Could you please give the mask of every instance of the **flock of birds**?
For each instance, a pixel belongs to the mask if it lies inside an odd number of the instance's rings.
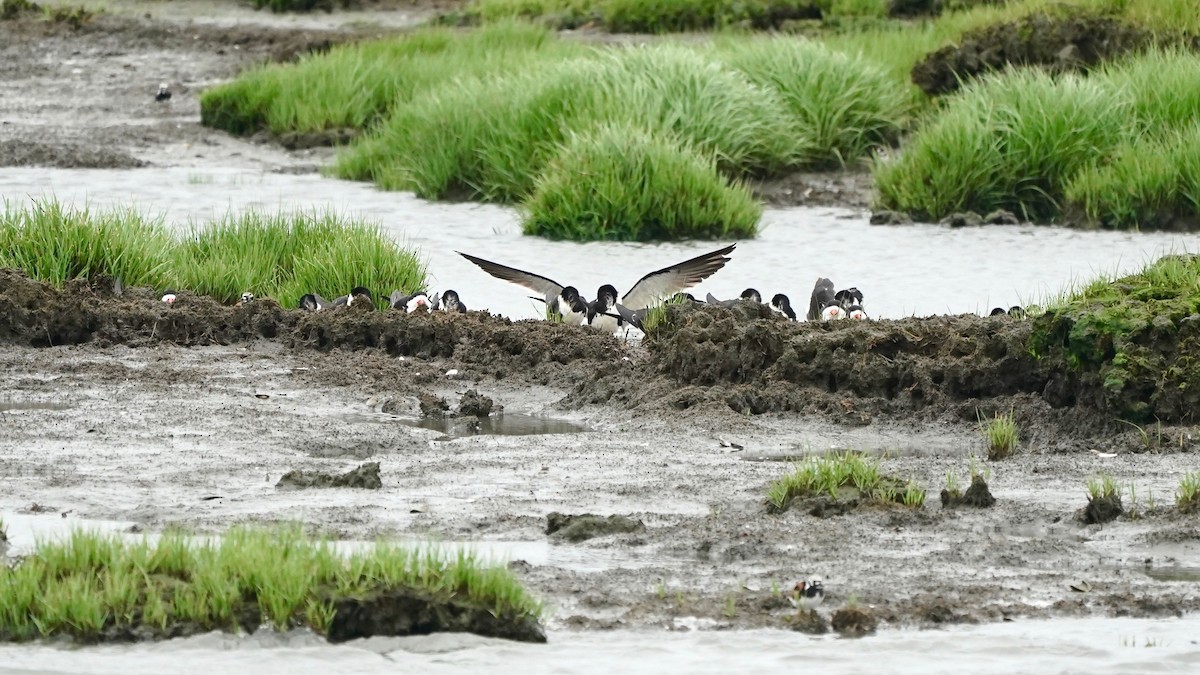
[[[610,333],[617,333],[628,327],[643,329],[643,323],[651,309],[664,303],[707,305],[730,307],[742,302],[763,303],[763,296],[754,288],[746,288],[737,299],[719,300],[710,293],[702,301],[685,291],[711,276],[726,264],[735,244],[647,273],[622,296],[612,284],[600,285],[594,300],[588,301],[575,286],[565,285],[544,276],[497,263],[469,254],[457,253],[494,277],[523,287],[539,294],[529,298],[545,304],[548,319],[571,325],[588,325]],[[809,321],[865,320],[869,318],[863,307],[863,294],[856,286],[836,291],[831,279],[818,277],[812,291],[805,319]],[[463,314],[469,310],[455,290],[431,294],[423,290],[409,295],[397,289],[389,297],[389,308],[407,313],[441,311]],[[353,306],[357,301],[374,308],[374,297],[369,288],[357,286],[347,294],[330,301],[315,293],[306,294],[299,301],[299,310],[320,311]],[[800,320],[787,295],[777,292],[767,304],[771,310],[790,320]],[[1020,319],[1026,316],[1025,308],[1014,306],[1008,309],[997,307],[990,312],[990,316],[1005,315]],[[161,300],[172,305],[177,298],[174,291],[166,291]],[[246,291],[236,306],[254,301],[254,295]]]
[[[458,254],[494,277],[523,287],[539,294],[530,298],[546,305],[548,319],[571,325],[588,325],[613,334],[630,325],[640,329],[649,310],[666,302],[728,306],[745,301],[762,303],[762,296],[756,289],[748,288],[737,299],[719,300],[709,293],[703,302],[685,291],[711,276],[726,264],[736,244],[731,245],[646,274],[622,296],[612,284],[604,284],[597,289],[595,299],[588,301],[575,286],[562,284],[542,275],[507,266],[465,253]],[[863,294],[854,287],[835,292],[833,281],[820,277],[813,288],[806,317],[809,321],[868,318],[863,306]],[[406,312],[429,311],[466,312],[467,307],[455,290],[431,294],[424,290],[409,295],[397,289],[389,298],[389,308]],[[360,286],[352,289],[350,293],[330,301],[315,293],[305,294],[298,303],[301,310],[318,311],[353,306],[356,300],[374,305],[374,297],[370,289]],[[769,304],[772,310],[791,320],[799,320],[787,294],[774,294]],[[240,304],[253,301],[253,294],[245,293]]]

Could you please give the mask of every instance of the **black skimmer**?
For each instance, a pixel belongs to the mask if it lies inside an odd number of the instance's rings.
[[[1020,319],[1026,318],[1027,314],[1025,309],[1019,306],[1013,306],[1007,311],[1008,315],[1015,318]]]
[[[391,294],[389,305],[391,309],[401,309],[408,313],[420,310],[431,311],[438,309],[440,298],[436,293],[430,297],[424,290],[410,295],[405,295],[401,290],[396,290]]]
[[[1001,307],[997,307],[991,311],[989,316],[1008,315],[1008,311]]]
[[[310,294],[303,295],[300,300],[298,308],[313,311],[317,311],[331,307],[330,303],[318,294]]]
[[[177,298],[175,290],[167,290],[161,298],[161,301],[169,305],[173,305],[176,301]]]
[[[814,609],[822,603],[824,595],[823,584],[821,578],[814,576],[807,579],[798,581],[789,595],[789,600],[794,607],[802,609]]]
[[[355,286],[351,291],[349,295],[341,296],[337,298],[331,303],[331,307],[352,306],[357,298],[361,302],[365,301],[372,307],[374,307],[374,300],[371,291],[365,287],[359,286]]]
[[[798,317],[790,304],[789,298],[783,294],[776,294],[772,299],[770,305],[771,309],[791,320],[795,321]]]
[[[239,301],[235,305],[235,307],[243,306],[252,302],[256,299],[252,292],[244,292],[241,296]]]
[[[810,301],[810,306],[806,318],[810,321],[827,321],[845,318],[845,313],[835,296],[833,282],[826,278],[818,278],[814,286]]]
[[[467,307],[461,300],[457,292],[453,290],[446,290],[441,297],[442,308],[447,312],[456,313],[465,313],[468,311]]]
[[[172,93],[169,89],[168,83],[163,82],[159,86],[158,91],[155,97],[155,102],[164,102],[170,100]]]
[[[746,288],[738,298],[729,300],[719,300],[710,293],[706,293],[706,304],[715,305],[725,307],[732,307],[741,301],[746,300],[757,303],[761,303],[761,294],[755,288]]]
[[[607,310],[621,306],[633,311],[647,308],[702,281],[723,267],[730,260],[725,256],[734,250],[736,243],[725,247],[649,273],[637,281],[623,297],[619,297],[615,287],[607,283],[598,289],[597,300],[604,300],[603,311],[597,312],[601,305],[587,303],[573,286],[565,286],[544,276],[502,265],[460,252],[462,256],[496,278],[520,285],[543,295],[551,316],[561,316],[564,323],[581,324],[590,318],[593,323],[600,316],[603,328],[615,330],[619,323]]]

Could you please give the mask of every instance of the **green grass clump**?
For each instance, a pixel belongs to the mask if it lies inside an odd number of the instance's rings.
[[[1198,420],[1200,401],[1200,363],[1192,356],[1200,346],[1200,336],[1185,328],[1185,322],[1200,311],[1200,258],[1189,255],[1168,255],[1132,274],[1119,278],[1102,278],[1074,290],[1070,295],[1048,307],[1046,313],[1036,320],[1030,340],[1031,350],[1041,358],[1059,357],[1082,376],[1080,396],[1104,406],[1120,419],[1140,423]]]
[[[23,209],[7,203],[0,217],[0,267],[21,269],[32,278],[60,287],[67,281],[107,275],[130,287],[147,285],[160,291],[169,288],[210,296],[222,302],[234,302],[247,290],[259,297],[272,297],[284,306],[295,306],[304,293],[319,293],[330,299],[361,285],[373,289],[380,304],[394,288],[413,293],[425,285],[426,267],[414,252],[404,249],[376,225],[342,219],[333,213],[299,213],[266,215],[254,212],[224,218],[196,229],[180,240],[170,235],[159,220],[148,220],[131,210],[117,209],[100,212],[68,207],[50,198]]]
[[[897,159],[876,164],[875,177],[882,205],[934,220],[965,209],[985,213],[998,209],[1009,209],[1030,220],[1044,220],[1057,214],[1067,180],[1119,143],[1128,109],[1124,97],[1093,79],[1072,75],[1054,77],[1037,70],[1011,70],[983,77],[967,86],[921,129]]]
[[[1102,474],[1088,479],[1087,484],[1087,490],[1090,502],[1099,499],[1104,499],[1109,500],[1119,498],[1119,489],[1115,480],[1111,475],[1106,474]]]
[[[299,213],[267,215],[252,212],[234,217],[230,216],[196,230],[175,249],[174,262],[178,287],[229,302],[248,290],[257,296],[275,298],[282,306],[293,307],[305,293],[317,293],[332,299],[360,285],[374,290],[378,303],[385,303],[387,294],[396,288],[410,294],[424,286],[426,267],[413,252],[404,249],[376,226],[344,220],[333,214]]]
[[[1186,473],[1181,481],[1178,489],[1176,493],[1176,504],[1179,509],[1188,512],[1193,511],[1200,507],[1200,470],[1194,472]]]
[[[877,460],[855,453],[849,453],[812,457],[796,465],[793,470],[771,484],[767,490],[768,506],[775,511],[784,511],[795,498],[808,496],[827,495],[833,499],[857,498],[884,503],[897,503],[917,508],[924,504],[925,492],[911,481],[904,483],[882,474]]]
[[[414,590],[434,598],[470,603],[499,617],[537,619],[542,609],[505,568],[486,567],[469,553],[446,555],[432,548],[399,547],[383,543],[349,556],[339,555],[328,542],[309,539],[297,528],[266,530],[237,528],[217,542],[190,541],[180,534],[166,534],[153,544],[144,538],[134,543],[116,536],[76,531],[63,543],[40,542],[33,554],[14,567],[0,567],[0,640],[19,641],[67,635],[87,642],[141,628],[163,637],[179,632],[254,630],[263,621],[282,631],[303,626],[325,635],[334,617],[334,600],[381,591]]]
[[[994,461],[1009,457],[1015,452],[1018,439],[1018,430],[1014,413],[1011,409],[1008,413],[996,413],[992,419],[985,420],[981,417],[979,421],[980,430],[986,441],[988,459]]]
[[[31,277],[61,287],[66,280],[106,275],[120,279],[128,285],[145,285],[161,287],[172,278],[170,255],[173,241],[161,220],[147,219],[130,209],[114,209],[102,212],[65,207],[52,198],[34,202],[29,208],[20,208],[6,201],[0,220],[0,267],[23,269]]]
[[[237,134],[252,134],[264,128],[276,134],[291,132],[316,132],[333,129],[366,129],[385,116],[396,105],[430,89],[439,89],[456,78],[485,77],[522,70],[536,59],[556,60],[587,49],[570,41],[555,40],[546,29],[518,22],[500,22],[475,31],[460,32],[445,28],[424,28],[402,38],[337,45],[326,53],[310,55],[293,64],[271,64],[244,73],[236,80],[205,91],[200,98],[202,124]]]
[[[1176,50],[1157,50],[1124,59],[1086,77],[1073,75],[1053,77],[1040,71],[1016,70],[989,75],[966,86],[924,124],[898,158],[876,163],[875,178],[881,205],[933,220],[967,209],[982,213],[1004,208],[1036,222],[1053,221],[1069,211],[1082,213],[1090,223],[1122,228],[1171,226],[1181,218],[1195,224],[1200,213],[1200,153],[1195,148],[1198,135],[1195,112],[1200,109],[1200,94],[1193,85],[1200,76],[1200,55]]]
[[[731,184],[716,171],[713,158],[663,137],[656,137],[629,124],[612,124],[573,136],[539,179],[534,191],[525,205],[524,233],[556,239],[641,241],[677,239],[691,237],[728,239],[753,237],[762,208],[746,187]]]
[[[783,37],[755,39],[726,39],[719,42],[715,54],[720,61],[739,71],[757,85],[778,92],[788,110],[791,132],[797,134],[804,165],[816,167],[847,164],[867,155],[873,147],[892,144],[898,137],[911,110],[904,84],[893,79],[885,69],[860,57],[836,52],[816,42]]]

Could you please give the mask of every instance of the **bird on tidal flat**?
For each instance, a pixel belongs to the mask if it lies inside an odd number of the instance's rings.
[[[755,288],[747,288],[740,294],[739,298],[727,300],[719,300],[710,293],[706,294],[706,304],[715,305],[725,307],[732,307],[741,301],[745,300],[757,303],[762,303],[761,294]]]
[[[440,297],[436,292],[433,296],[429,296],[425,291],[419,291],[408,296],[399,290],[394,290],[390,297],[389,306],[392,309],[399,309],[403,310],[407,313],[423,310],[428,312],[438,310],[440,303]]]
[[[827,278],[817,278],[810,299],[810,306],[806,318],[810,321],[830,321],[844,318],[844,311],[835,296],[833,282]]]
[[[466,313],[468,310],[466,305],[462,302],[458,293],[453,290],[446,290],[441,297],[442,307],[444,311],[454,313]]]
[[[169,305],[173,305],[177,299],[176,292],[173,290],[167,290],[161,298],[161,301]]]
[[[814,609],[822,603],[824,596],[823,582],[819,577],[813,576],[806,579],[798,581],[789,595],[789,600],[794,607],[802,609]]]
[[[164,102],[170,100],[172,93],[169,89],[168,83],[163,82],[159,86],[158,91],[155,97],[155,102]]]

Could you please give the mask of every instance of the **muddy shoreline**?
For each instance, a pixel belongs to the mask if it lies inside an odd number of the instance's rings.
[[[587,329],[472,315],[413,318],[355,310],[318,316],[259,302],[238,309],[184,296],[168,309],[146,290],[115,299],[78,282],[62,294],[7,273],[1,285],[1,382],[11,401],[56,403],[3,409],[6,511],[54,508],[46,517],[131,521],[150,531],[174,525],[216,532],[234,523],[300,520],[314,531],[365,541],[380,535],[479,542],[513,550],[511,567],[548,604],[548,628],[683,627],[699,617],[714,627],[787,627],[792,610],[778,590],[806,573],[826,577],[829,612],[857,597],[888,627],[1086,615],[1171,616],[1200,609],[1196,579],[1162,581],[1150,572],[1193,558],[1200,521],[1167,508],[1180,475],[1196,465],[1193,428],[1165,426],[1160,447],[1147,447],[1136,431],[1082,409],[1055,410],[1028,392],[963,402],[927,405],[928,415],[880,404],[886,397],[843,390],[852,408],[872,411],[864,421],[825,401],[816,387],[801,390],[815,402],[796,411],[736,412],[726,391],[738,373],[700,377],[661,354],[680,346],[627,344]],[[820,517],[803,508],[768,514],[764,489],[788,467],[784,460],[833,447],[878,454],[888,474],[915,481],[931,495],[924,508],[876,507]],[[422,396],[457,401],[468,389],[494,400],[504,411],[567,420],[589,427],[587,432],[524,436],[439,434],[405,422],[420,419]],[[1016,457],[987,465],[993,508],[941,509],[936,498],[949,470],[965,477],[970,455],[983,455],[982,440],[957,406],[1015,407],[1022,432]],[[1100,471],[1157,499],[1157,506],[1102,526],[1080,524],[1074,513],[1086,504],[1084,482]],[[367,460],[380,462],[381,489],[276,490],[275,483],[290,470],[343,473]],[[548,515],[624,515],[642,526],[573,543],[546,534]],[[890,324],[911,333],[918,319],[811,336],[868,335]],[[966,317],[925,320],[981,330],[992,320]],[[930,357],[953,371],[951,353]],[[1016,325],[994,331],[1002,336],[1026,330]],[[1070,589],[1087,580],[1086,594]]]

